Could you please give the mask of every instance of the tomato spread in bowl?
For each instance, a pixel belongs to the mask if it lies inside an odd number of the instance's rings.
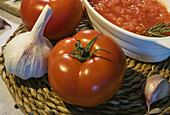
[[[123,50],[126,56],[128,56],[137,60],[143,61],[146,62],[158,62],[162,61],[166,59],[170,56],[170,36],[161,37],[155,36],[147,36],[145,32],[150,33],[154,31],[147,31],[150,27],[155,28],[155,24],[156,24],[161,21],[165,23],[166,25],[170,20],[170,15],[168,11],[169,10],[170,12],[170,0],[83,0],[83,3],[85,7],[87,15],[91,24],[94,29],[110,37],[118,43],[119,45]],[[141,35],[142,31],[142,34],[146,35],[146,36]],[[161,33],[163,32],[161,28]],[[158,26],[160,25],[156,25],[156,27]]]
[[[153,26],[154,25],[160,21],[164,21],[166,23],[170,22],[170,14],[165,6],[164,6],[157,0],[88,0],[88,1],[97,12],[109,21],[114,24],[124,29],[134,33],[139,34],[143,32],[146,29]]]

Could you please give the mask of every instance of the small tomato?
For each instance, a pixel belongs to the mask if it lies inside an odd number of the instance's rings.
[[[123,52],[116,42],[111,38],[105,35],[99,35],[100,33],[94,30],[82,30],[72,37],[64,39],[57,43],[50,53],[48,64],[49,62],[48,75],[49,81],[53,89],[62,99],[68,103],[75,105],[90,107],[95,106],[102,103],[106,101],[114,95],[120,88],[124,77],[125,65],[126,65],[125,56]],[[85,47],[90,41],[98,35],[99,37],[95,40],[93,45],[89,48]],[[80,55],[83,50],[88,49],[86,53],[83,53],[82,58],[79,58],[82,56],[77,56],[77,52],[79,51]],[[87,53],[88,58],[84,60],[81,60],[85,58]],[[76,43],[76,48],[81,48],[74,51]],[[93,53],[89,53],[88,50],[95,54],[91,55]],[[99,51],[94,52],[99,49]],[[89,54],[91,56],[89,59]],[[104,51],[100,51],[102,49]]]
[[[44,36],[51,40],[61,39],[62,38],[70,34],[77,28],[80,23],[83,14],[82,5],[80,1],[81,0],[22,0],[20,11],[21,13],[21,18],[24,24],[30,31],[38,18],[41,12],[47,3],[52,9],[53,11],[53,13],[50,19],[45,28],[44,32]]]

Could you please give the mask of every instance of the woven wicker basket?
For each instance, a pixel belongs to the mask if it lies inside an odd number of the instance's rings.
[[[0,55],[0,73],[5,83],[18,107],[26,114],[33,115],[43,115],[66,114],[80,114],[91,115],[89,114],[98,115],[109,114],[115,115],[113,114],[119,115],[123,114],[124,115],[142,115],[146,113],[147,109],[146,102],[141,90],[142,84],[145,82],[146,78],[154,74],[160,74],[167,78],[170,83],[170,57],[162,62],[156,63],[146,63],[135,60],[127,57],[126,62],[127,67],[124,76],[125,77],[121,88],[111,99],[102,104],[95,107],[88,108],[71,105],[64,102],[56,94],[51,88],[48,79],[47,74],[37,79],[33,78],[28,80],[23,80],[14,75],[9,74],[6,70],[4,64],[4,58],[2,52]],[[170,96],[161,100],[152,104],[151,109],[153,110],[150,112],[157,114],[170,114]],[[71,36],[77,32],[84,29],[90,29],[91,27],[86,17],[84,16],[79,26],[75,32]],[[21,25],[8,40],[7,43],[16,35],[27,31],[24,25]],[[53,45],[55,45],[56,41],[52,41]],[[5,46],[1,49],[3,50]]]

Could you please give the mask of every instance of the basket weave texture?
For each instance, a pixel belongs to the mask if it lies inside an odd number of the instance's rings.
[[[170,81],[170,57],[162,62],[156,63],[147,63],[138,61],[128,57],[126,57],[126,70],[124,76],[124,80],[121,89],[110,99],[104,103],[100,105],[94,107],[88,108],[71,105],[66,103],[60,98],[57,95],[52,89],[49,83],[48,78],[46,74],[40,78],[36,79],[37,78],[32,78],[28,80],[23,80],[14,75],[8,73],[4,65],[4,61],[3,52],[0,55],[0,74],[18,107],[26,114],[33,115],[43,115],[66,114],[75,114],[96,115],[130,115],[128,114],[135,115],[143,115],[146,113],[147,109],[145,98],[142,93],[141,89],[144,82],[145,82],[146,78],[154,74],[161,74]],[[151,105],[152,113],[159,114],[170,114],[170,96],[169,96],[157,102],[156,102]],[[84,16],[79,26],[76,30],[71,36],[77,32],[84,29],[92,29],[86,17]],[[15,36],[19,34],[27,31],[24,25],[21,25],[8,40],[7,43]],[[55,45],[57,41],[52,41],[52,44]],[[1,49],[3,50],[5,46]]]

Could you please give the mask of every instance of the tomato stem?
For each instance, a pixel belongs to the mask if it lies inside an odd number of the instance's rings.
[[[94,54],[96,52],[100,50],[100,51],[104,51],[110,54],[111,53],[103,49],[98,49],[94,50],[91,54],[90,51],[93,45],[96,40],[101,34],[100,34],[98,35],[94,38],[87,44],[85,48],[84,49],[80,41],[81,40],[77,40],[76,44],[75,42],[75,47],[76,47],[72,52],[70,51],[68,55],[74,57],[80,61],[83,62],[88,59],[92,57]],[[76,52],[77,50],[77,54]]]

